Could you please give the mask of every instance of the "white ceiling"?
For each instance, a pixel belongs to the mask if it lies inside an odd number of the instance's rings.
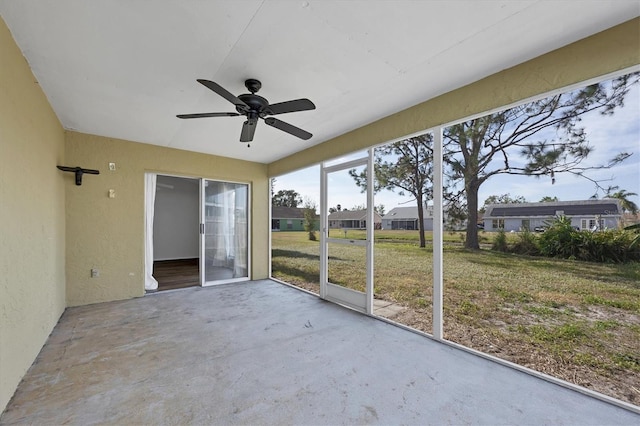
[[[206,1],[184,0],[54,0],[0,0],[0,12],[65,129],[146,143],[267,163],[327,140],[368,123],[640,15],[640,0],[586,1],[424,1],[226,0]],[[246,93],[243,80],[256,77],[264,84],[259,94],[273,103],[299,98],[310,98],[318,109],[277,116],[314,134],[310,140],[303,141],[260,122],[250,148],[238,141],[244,117],[234,117],[179,120],[174,115],[182,113],[235,111],[233,105],[195,81],[199,78],[213,80],[234,94]]]

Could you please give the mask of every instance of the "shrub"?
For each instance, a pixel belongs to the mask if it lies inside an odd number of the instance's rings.
[[[312,241],[316,241],[317,239],[315,232],[315,220],[316,216],[315,209],[315,205],[308,200],[303,212],[304,218],[304,228],[308,235],[308,239]]]
[[[562,216],[555,220],[543,234],[539,237],[539,249],[542,256],[568,258],[577,258],[578,248],[580,245],[580,233],[572,227],[570,219]]]
[[[608,230],[596,232],[580,231],[573,228],[569,219],[565,217],[560,217],[553,222],[547,231],[540,236],[538,243],[540,253],[545,256],[597,262],[609,262],[620,263],[640,260],[640,249],[636,241],[637,236],[633,232],[622,230]]]
[[[509,249],[509,251],[514,253],[526,255],[536,255],[540,254],[537,238],[535,234],[534,234],[526,228],[523,228],[522,232],[518,234],[517,240]]]
[[[620,263],[640,260],[640,249],[635,241],[638,237],[630,232],[622,230],[607,230],[605,231],[592,233],[588,232],[584,232],[583,245],[585,254],[584,256],[585,260],[600,262],[613,262]]]
[[[638,252],[640,249],[640,223],[624,228],[626,231],[631,232],[635,234],[636,235],[632,236],[632,240],[629,247],[632,251],[635,251],[636,255],[640,256]]]
[[[508,250],[507,238],[504,229],[500,229],[497,233],[494,239],[492,246],[492,250],[497,251],[503,252],[507,252]]]

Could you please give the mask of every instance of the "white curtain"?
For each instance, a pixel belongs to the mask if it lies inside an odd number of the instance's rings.
[[[247,185],[237,185],[235,192],[234,215],[234,223],[235,237],[234,246],[235,250],[234,273],[234,277],[247,277],[248,273],[248,244],[247,231],[248,225],[247,221],[248,197]]]
[[[209,182],[207,194],[211,198],[213,207],[208,218],[213,231],[213,239],[212,244],[208,247],[212,252],[212,266],[229,268],[229,249],[228,244],[229,234],[231,231],[229,227],[228,208],[229,203],[226,184],[222,182]]]
[[[209,237],[206,246],[208,264],[213,267],[231,269],[233,278],[248,277],[248,245],[247,237],[248,233],[247,225],[248,189],[247,185],[223,182],[208,181],[206,185],[207,215],[207,233]]]
[[[228,183],[220,183],[221,191],[221,197],[223,201],[222,221],[224,240],[224,254],[227,267],[231,268],[233,264],[234,254],[233,234],[234,234],[233,222],[234,206],[234,197],[235,193],[234,188],[235,185]]]
[[[157,290],[158,286],[158,282],[153,276],[153,265],[154,261],[153,246],[153,231],[154,209],[156,190],[156,174],[150,173],[146,173],[145,176],[145,290]]]

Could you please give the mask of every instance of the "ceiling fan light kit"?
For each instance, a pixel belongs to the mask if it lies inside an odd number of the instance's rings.
[[[261,81],[254,79],[245,80],[245,86],[250,93],[235,96],[215,82],[203,79],[196,80],[234,105],[237,112],[220,112],[185,114],[176,115],[179,119],[184,119],[218,117],[230,117],[244,115],[247,119],[243,124],[239,141],[249,143],[253,140],[258,121],[258,119],[263,119],[266,124],[304,140],[310,139],[312,134],[295,126],[270,116],[281,114],[315,109],[315,105],[308,99],[302,98],[273,104],[269,104],[268,100],[256,94],[262,86]]]

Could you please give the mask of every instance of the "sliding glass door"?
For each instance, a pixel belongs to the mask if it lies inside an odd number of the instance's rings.
[[[201,234],[201,282],[203,286],[249,279],[249,238],[248,225],[249,197],[247,184],[223,182],[202,179]]]

